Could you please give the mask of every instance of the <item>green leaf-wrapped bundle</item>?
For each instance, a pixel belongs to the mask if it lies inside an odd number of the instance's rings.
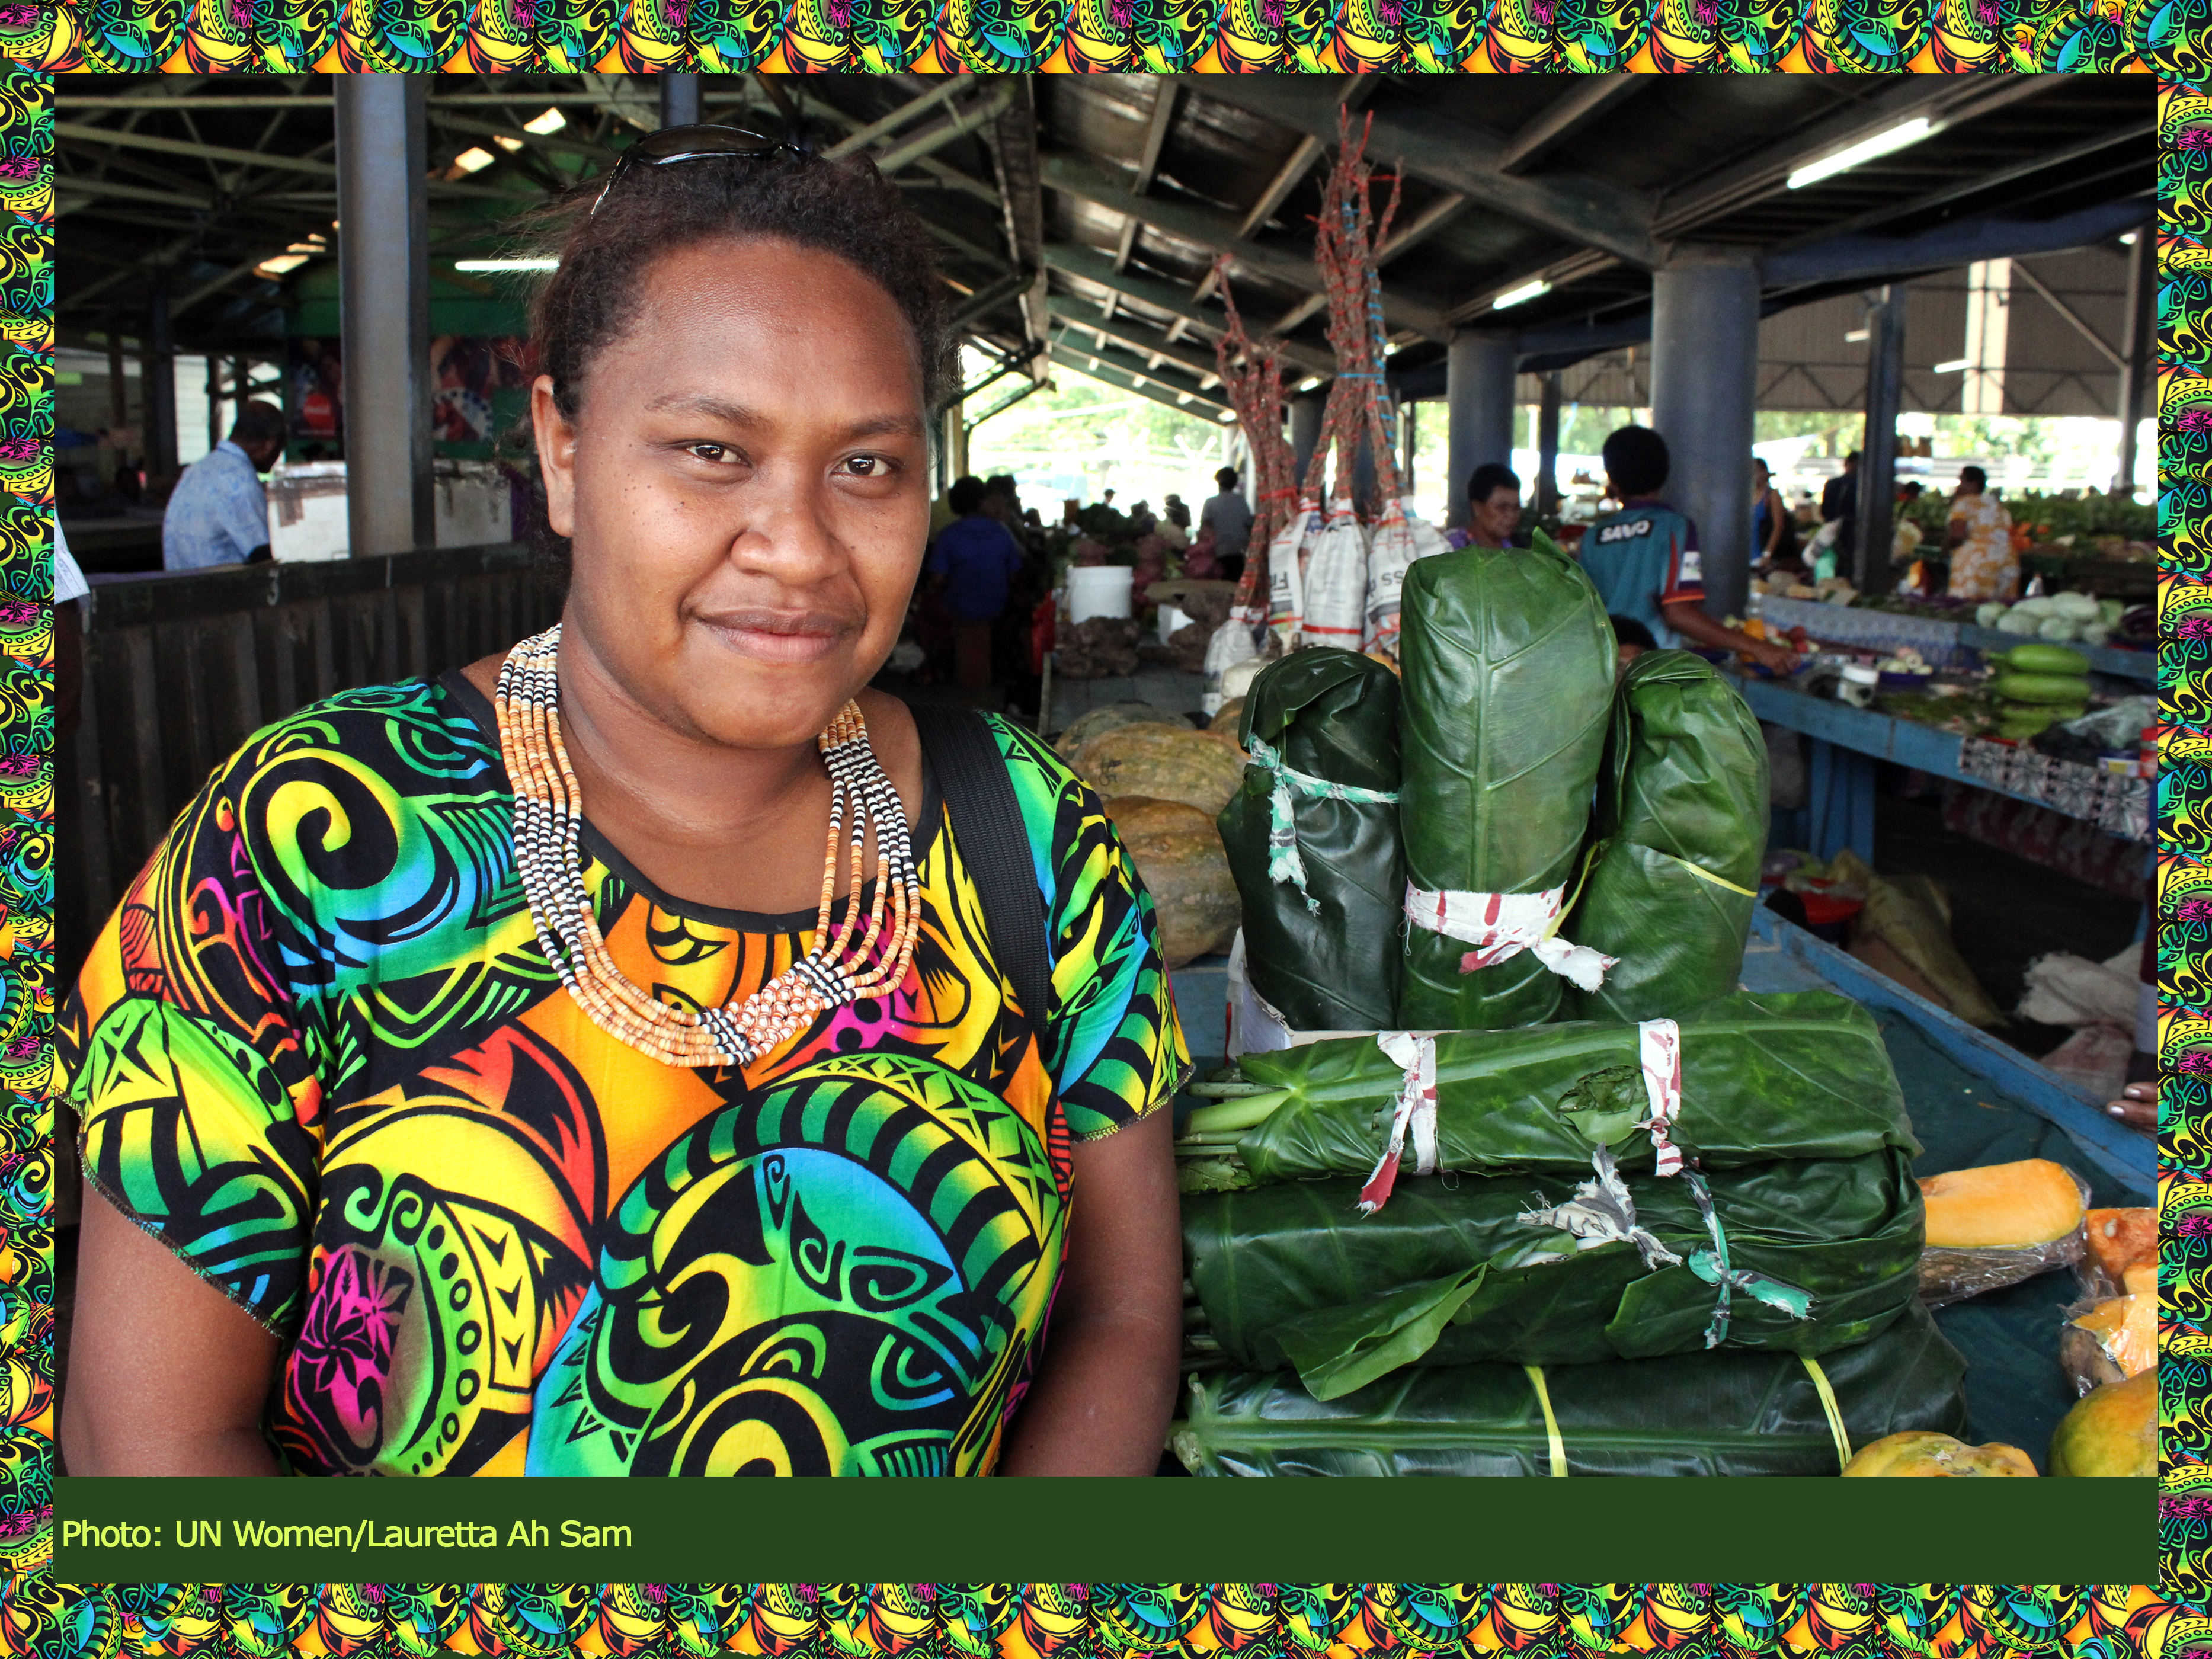
[[[1187,1267],[1210,1334],[1235,1364],[1255,1369],[1297,1369],[1318,1395],[1346,1374],[1343,1360],[1467,1292],[1417,1352],[1405,1343],[1355,1373],[1360,1382],[1403,1364],[1461,1364],[1495,1360],[1567,1365],[1702,1350],[1720,1295],[1695,1265],[1712,1241],[1687,1176],[1626,1177],[1638,1224],[1684,1262],[1651,1267],[1626,1239],[1577,1250],[1552,1228],[1522,1221],[1523,1214],[1570,1200],[1578,1182],[1571,1174],[1401,1182],[1388,1206],[1369,1218],[1354,1214],[1358,1179],[1302,1182],[1185,1197],[1182,1221]],[[1728,1346],[1821,1354],[1875,1336],[1917,1299],[1925,1215],[1907,1152],[1895,1147],[1847,1159],[1778,1160],[1707,1176],[1731,1266],[1809,1295],[1808,1318],[1732,1285],[1722,1340]],[[1564,1250],[1565,1257],[1519,1266],[1522,1257]],[[1480,1285],[1461,1282],[1486,1264]]]
[[[1170,1444],[1192,1474],[1217,1475],[1549,1475],[1548,1432],[1532,1377],[1516,1365],[1408,1369],[1330,1403],[1318,1402],[1285,1373],[1224,1371],[1194,1379],[1185,1419],[1175,1425]],[[1726,1352],[1561,1369],[1543,1376],[1572,1475],[1827,1475],[1839,1473],[1840,1455],[1814,1379],[1794,1355]],[[1854,1449],[1890,1434],[1920,1430],[1960,1436],[1966,1431],[1965,1362],[1916,1304],[1877,1339],[1820,1359]]]
[[[1829,992],[1733,994],[1681,1015],[1682,1095],[1668,1139],[1711,1170],[1788,1158],[1850,1158],[1890,1146],[1918,1152],[1880,1028],[1864,1007]],[[1627,1127],[1649,1116],[1637,1026],[1589,1021],[1506,1031],[1443,1032],[1437,1039],[1438,1171],[1481,1173],[1534,1170],[1587,1176],[1594,1139],[1608,1141],[1622,1170],[1650,1169],[1654,1155],[1647,1131]],[[1235,1153],[1256,1181],[1277,1182],[1369,1174],[1382,1152],[1404,1074],[1372,1038],[1341,1038],[1241,1059],[1239,1067],[1249,1084],[1288,1090],[1290,1097],[1235,1144]],[[1413,1147],[1402,1153],[1398,1194],[1414,1186]]]
[[[1599,784],[1593,835],[1599,849],[1564,932],[1572,940],[1619,959],[1595,992],[1565,987],[1560,1013],[1566,1018],[1638,1020],[1673,1015],[1733,990],[1738,982],[1769,825],[1767,750],[1756,719],[1739,693],[1711,665],[1686,651],[1644,653],[1621,677]]]
[[[1395,1022],[1400,961],[1397,940],[1405,878],[1395,800],[1399,785],[1399,682],[1387,666],[1356,653],[1326,647],[1296,652],[1264,669],[1248,691],[1239,737],[1255,762],[1269,755],[1290,776],[1263,763],[1247,766],[1242,787],[1218,818],[1218,827],[1242,901],[1248,979],[1293,1030],[1375,1030]],[[1279,787],[1288,807],[1304,890],[1271,869],[1271,829]],[[1304,781],[1314,780],[1352,792],[1340,798],[1316,791]]]
[[[1581,569],[1539,532],[1535,550],[1466,550],[1418,560],[1406,572],[1402,596],[1403,754],[1401,815],[1409,883],[1424,891],[1528,895],[1571,884],[1581,854],[1613,692],[1616,648],[1603,605]],[[1537,1024],[1554,1015],[1562,981],[1528,949],[1467,975],[1460,971],[1468,943],[1416,927],[1410,929],[1396,1024],[1413,1029],[1492,1030]]]

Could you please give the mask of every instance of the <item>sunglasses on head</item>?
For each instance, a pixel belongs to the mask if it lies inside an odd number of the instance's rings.
[[[624,150],[617,159],[592,209],[592,215],[626,173],[635,167],[656,167],[699,160],[730,157],[759,159],[781,155],[800,156],[806,153],[787,138],[777,139],[742,129],[718,125],[693,125],[661,130],[647,135]]]

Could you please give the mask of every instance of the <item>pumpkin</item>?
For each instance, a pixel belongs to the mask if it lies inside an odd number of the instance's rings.
[[[1107,799],[1105,809],[1152,900],[1164,957],[1170,969],[1179,968],[1196,957],[1228,949],[1241,922],[1241,904],[1218,830],[1208,813],[1182,802],[1134,796]]]
[[[1201,811],[1210,819],[1217,816],[1243,784],[1245,761],[1234,739],[1180,726],[1132,726],[1106,732],[1087,741],[1075,760],[1075,769],[1104,797],[1140,796],[1154,799],[1182,801]]]
[[[1240,696],[1226,700],[1210,722],[1208,728],[1210,732],[1229,734],[1233,739],[1238,732],[1246,700],[1245,696]]]
[[[2032,1460],[2017,1447],[1994,1442],[1972,1447],[1950,1436],[1933,1431],[1909,1431],[1890,1435],[1860,1448],[1842,1472],[1844,1476],[1899,1477],[2033,1477],[2038,1474]]]
[[[2158,1215],[2154,1207],[2090,1209],[2086,1216],[2086,1242],[2089,1257],[2110,1285],[2124,1284],[2128,1269],[2142,1262],[2155,1262],[2158,1247]]]
[[[2154,1366],[2125,1380],[2098,1388],[2075,1404],[2054,1431],[2045,1467],[2052,1476],[2155,1476],[2158,1464],[2156,1370]]]
[[[2049,1243],[2066,1237],[2081,1226],[2087,1206],[2080,1179],[2062,1166],[2045,1159],[2029,1159],[2012,1164],[1954,1170],[1919,1181],[1926,1206],[1927,1244],[1933,1248],[2023,1247]]]
[[[1055,752],[1073,763],[1088,741],[1103,732],[1133,725],[1156,725],[1188,729],[1182,717],[1168,710],[1140,702],[1124,702],[1092,708],[1069,724],[1054,742]]]

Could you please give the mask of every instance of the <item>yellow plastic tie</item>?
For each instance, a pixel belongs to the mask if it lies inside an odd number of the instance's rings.
[[[1853,1455],[1846,1428],[1831,1384],[1819,1364],[1810,1357],[1801,1353],[1798,1357],[1812,1380],[1825,1410],[1839,1459],[1839,1468],[1847,1468]]]
[[[1551,1401],[1542,1369],[1535,1364],[1524,1364],[1524,1371],[1531,1382],[1544,1419],[1547,1434],[1551,1475],[1565,1479],[1569,1474],[1563,1440]]]
[[[1730,891],[1747,896],[1757,897],[1756,890],[1740,886],[1690,861],[1672,854],[1662,854],[1676,862],[1704,879]]]

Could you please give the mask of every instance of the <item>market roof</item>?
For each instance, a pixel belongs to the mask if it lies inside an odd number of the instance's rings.
[[[1710,250],[1758,258],[1768,313],[1893,278],[2108,240],[2152,218],[2156,86],[2148,76],[955,76],[702,77],[707,119],[796,121],[819,148],[860,144],[899,179],[937,236],[961,319],[988,349],[1041,374],[1047,355],[1170,400],[1218,410],[1210,344],[1223,320],[1211,273],[1224,252],[1248,324],[1282,332],[1292,367],[1318,377],[1330,372],[1310,222],[1343,106],[1373,121],[1369,154],[1386,170],[1403,167],[1403,199],[1382,269],[1396,377],[1425,392],[1455,328],[1511,329],[1527,368],[1568,363],[1646,336],[1654,266]],[[135,335],[157,272],[166,274],[179,345],[240,350],[280,335],[284,284],[255,274],[270,257],[329,245],[336,199],[332,114],[325,76],[209,80],[119,76],[58,96],[59,323],[65,343],[111,325]],[[497,222],[553,188],[602,167],[659,117],[650,76],[437,76],[428,95],[434,271],[460,291],[499,292],[497,283],[451,272],[453,256],[491,249]],[[1791,175],[1866,142],[1907,137],[1917,121],[1929,136],[1794,189]],[[453,165],[471,149],[491,159],[473,172]]]

